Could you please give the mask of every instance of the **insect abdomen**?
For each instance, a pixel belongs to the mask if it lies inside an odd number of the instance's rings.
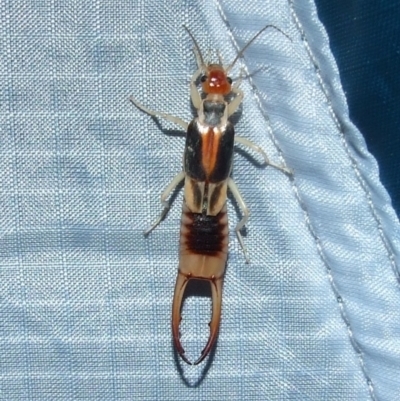
[[[191,278],[208,279],[215,277],[219,278],[223,275],[227,258],[228,246],[228,235],[229,235],[227,214],[225,205],[217,215],[213,216],[206,215],[205,213],[192,213],[184,202],[182,213],[180,245],[180,263],[179,270],[184,274],[190,275]]]
[[[224,232],[225,225],[223,221],[227,213],[221,212],[215,216],[209,216],[204,213],[201,214],[197,213],[186,212],[183,230],[183,238],[186,249],[192,253],[206,255],[215,256],[224,251],[226,236]]]
[[[183,205],[181,229],[179,271],[177,277],[175,288],[172,311],[172,329],[175,346],[178,352],[187,363],[191,363],[184,354],[184,350],[180,342],[179,327],[181,316],[180,312],[183,298],[187,284],[191,279],[209,281],[212,295],[212,317],[209,325],[210,329],[210,335],[208,341],[199,358],[194,364],[200,363],[208,354],[217,338],[221,316],[222,286],[227,257],[228,245],[228,224],[226,203],[216,216],[210,216],[203,213],[192,213],[184,201]]]

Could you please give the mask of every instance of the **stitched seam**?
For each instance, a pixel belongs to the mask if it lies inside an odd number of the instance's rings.
[[[298,30],[301,35],[301,39],[308,54],[323,93],[327,100],[328,108],[330,114],[338,130],[342,144],[353,168],[355,172],[357,180],[367,196],[369,206],[375,219],[378,224],[378,229],[381,236],[381,226],[375,211],[373,210],[371,197],[367,190],[365,182],[362,179],[356,163],[350,152],[344,137],[344,133],[340,122],[333,109],[332,103],[329,97],[327,89],[321,75],[319,67],[306,38],[305,32],[300,22],[294,9],[292,0],[288,0],[293,19]],[[371,378],[369,375],[364,359],[364,354],[356,339],[355,339],[353,330],[350,323],[350,320],[346,312],[344,302],[339,292],[333,277],[332,271],[324,254],[322,243],[314,231],[310,221],[308,221],[309,228],[316,241],[318,251],[325,265],[331,286],[339,306],[342,318],[346,325],[351,345],[356,353],[370,393],[372,400],[376,401],[374,386]],[[307,220],[309,216],[305,209]]]
[[[396,266],[393,253],[387,240],[383,233],[382,225],[373,205],[372,198],[365,182],[362,177],[355,160],[351,153],[345,138],[344,131],[338,117],[335,112],[326,86],[324,82],[316,59],[306,38],[306,34],[294,9],[292,0],[288,0],[294,22],[301,35],[301,38],[313,67],[323,93],[327,101],[328,110],[336,126],[343,147],[349,159],[354,171],[356,178],[365,194],[372,215],[377,224],[378,232],[386,250],[396,278],[399,283],[399,278],[396,270]],[[363,353],[355,338],[349,319],[345,310],[343,300],[338,291],[332,275],[331,269],[327,263],[323,254],[322,245],[319,239],[316,236],[317,245],[321,248],[317,250],[321,253],[321,257],[326,265],[327,271],[331,284],[333,290],[337,298],[343,319],[346,324],[351,344],[358,356],[363,373],[366,379],[369,391],[372,399],[376,400],[373,382],[368,373],[364,358]]]
[[[363,353],[355,340],[348,316],[344,308],[343,300],[334,281],[331,268],[325,256],[322,243],[313,227],[305,204],[302,199],[298,187],[292,178],[291,183],[293,191],[298,202],[304,213],[306,225],[310,233],[314,239],[319,256],[325,267],[332,290],[338,303],[342,319],[346,326],[350,342],[358,357],[361,368],[367,383],[370,395],[372,400],[376,401],[373,383],[367,371],[363,357]],[[322,90],[328,101],[330,114],[342,135],[342,143],[344,140],[344,134],[341,128],[339,121],[334,112],[324,84],[314,57],[309,46],[305,39],[305,34],[293,8],[292,0],[288,0],[291,12],[296,25],[300,33],[320,83]],[[273,133],[271,122],[263,106],[252,78],[249,75],[249,80],[253,90],[252,94],[259,107],[263,117],[266,122],[269,136],[277,151],[279,158],[285,162],[283,153]],[[228,33],[237,51],[239,51],[239,47],[231,31],[229,23],[223,10],[218,0],[216,0],[217,6],[221,16],[228,29]],[[344,144],[347,153],[351,160],[352,165],[356,170],[355,162],[348,150],[347,144]],[[357,171],[359,180],[365,192],[367,191],[358,171]],[[370,195],[368,199],[371,208],[372,201]],[[248,68],[244,66],[247,74],[249,74]],[[375,212],[374,217],[378,220]],[[379,225],[380,230],[382,225]]]
[[[325,95],[328,105],[328,109],[331,116],[338,129],[338,133],[340,137],[343,146],[354,170],[357,180],[365,194],[372,215],[377,224],[378,231],[382,242],[387,252],[387,255],[393,270],[397,284],[400,284],[400,272],[397,267],[393,250],[384,232],[382,224],[377,212],[373,204],[371,193],[360,172],[356,160],[351,154],[351,152],[345,138],[344,130],[340,121],[336,114],[332,105],[332,102],[329,96],[329,92],[324,82],[317,62],[307,41],[305,33],[299,20],[293,8],[293,0],[288,0],[289,2],[295,23],[301,34],[302,40],[312,63],[323,93]]]

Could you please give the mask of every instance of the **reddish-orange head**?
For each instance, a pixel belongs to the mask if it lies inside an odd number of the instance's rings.
[[[280,32],[290,40],[290,37],[281,30],[273,25],[266,25],[250,40],[247,43],[238,53],[232,63],[228,66],[224,68],[220,58],[220,64],[210,64],[208,65],[205,63],[198,44],[190,30],[185,25],[184,27],[193,41],[198,67],[206,73],[201,78],[202,88],[204,93],[214,95],[212,94],[226,96],[231,92],[232,84],[232,79],[227,75],[244,52],[253,41],[255,41],[258,36],[268,28],[273,28]]]
[[[202,90],[207,94],[213,94],[225,96],[231,92],[232,79],[226,75],[226,71],[221,64],[211,64],[207,66],[205,75],[201,76]]]

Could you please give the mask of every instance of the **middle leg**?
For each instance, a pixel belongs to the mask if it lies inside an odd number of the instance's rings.
[[[239,143],[245,146],[258,153],[263,157],[266,164],[271,166],[279,170],[288,175],[293,175],[292,170],[284,166],[275,164],[275,163],[270,162],[270,161],[267,155],[261,147],[255,144],[249,140],[239,136],[235,136],[235,142]]]

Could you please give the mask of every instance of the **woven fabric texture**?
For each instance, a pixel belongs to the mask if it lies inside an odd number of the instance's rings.
[[[329,43],[312,1],[113,1],[77,1],[6,0],[1,2],[0,79],[0,205],[0,399],[9,401],[30,400],[390,400],[400,399],[400,356],[399,225],[386,192],[379,180],[377,163],[367,151],[362,136],[348,119],[348,110]],[[181,167],[185,135],[172,123],[156,121],[135,108],[128,100],[131,95],[152,109],[168,112],[189,122],[193,117],[187,86],[196,67],[192,43],[182,26],[188,26],[206,55],[215,56],[217,48],[227,63],[235,58],[238,49],[266,24],[273,24],[290,36],[291,40],[271,27],[249,47],[231,75],[238,78],[241,67],[248,77],[243,80],[244,103],[235,120],[237,134],[258,143],[275,163],[284,163],[294,171],[293,179],[264,164],[258,155],[239,147],[235,156],[233,176],[252,214],[243,235],[252,262],[247,266],[233,229],[241,215],[231,198],[228,207],[231,229],[228,264],[224,286],[222,323],[218,342],[211,356],[201,366],[187,366],[173,351],[170,326],[171,302],[177,270],[182,193],[177,193],[167,219],[146,239],[142,232],[161,212],[160,193]],[[185,300],[181,327],[183,343],[190,359],[196,359],[207,339],[211,303],[207,293],[193,291]]]
[[[350,118],[362,133],[366,141],[368,149],[376,158],[379,164],[379,172],[381,181],[391,196],[393,208],[400,217],[400,139],[398,133],[398,128],[400,124],[400,114],[397,109],[400,101],[400,76],[398,72],[400,68],[400,26],[398,22],[400,18],[400,3],[393,1],[378,1],[374,2],[354,1],[339,4],[330,0],[316,0],[318,14],[328,33],[332,52],[338,65],[342,84],[349,107]]]

